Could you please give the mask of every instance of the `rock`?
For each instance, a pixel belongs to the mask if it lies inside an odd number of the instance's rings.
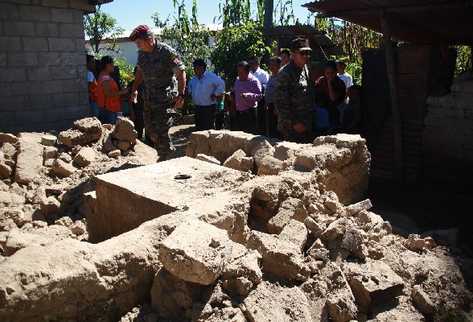
[[[370,199],[366,199],[362,201],[355,204],[350,205],[345,208],[347,215],[352,216],[361,212],[362,211],[367,211],[372,208],[372,204]]]
[[[252,250],[248,251],[242,246],[234,248],[237,249],[242,248],[242,250],[237,251],[237,256],[232,256],[234,257],[225,267],[222,276],[223,284],[223,288],[232,294],[237,294],[243,297],[247,296],[249,292],[261,282],[263,274],[260,267],[261,255],[256,251]]]
[[[276,236],[256,231],[252,231],[247,243],[248,248],[257,250],[262,256],[263,271],[268,274],[290,281],[306,281],[309,271],[305,264],[299,248],[294,244],[285,240],[281,240]]]
[[[349,221],[344,218],[341,218],[336,220],[329,224],[329,225],[324,231],[321,236],[321,239],[326,242],[330,242],[339,239],[343,238],[342,237],[345,233],[346,228],[351,226]]]
[[[5,143],[15,144],[18,142],[18,138],[14,135],[13,134],[0,132],[0,145],[4,144]]]
[[[55,160],[56,159],[48,159],[44,161],[44,166],[49,168],[53,167]]]
[[[112,137],[120,141],[125,141],[133,145],[135,144],[137,137],[137,133],[135,129],[134,128],[134,124],[130,119],[123,117],[118,117],[113,131],[112,133]]]
[[[391,300],[400,295],[404,286],[404,282],[388,265],[380,261],[371,261],[361,265],[353,263],[347,263],[343,269],[347,277],[350,286],[358,304],[359,308],[362,312],[369,312],[372,306],[384,302]]]
[[[301,150],[311,145],[305,144],[307,145],[305,145],[292,142],[282,141],[284,142],[279,142],[273,147],[275,148],[274,157],[282,161],[291,161],[291,164],[295,158],[297,151]]]
[[[72,129],[60,132],[58,138],[58,143],[65,145],[71,148],[78,145],[84,146],[98,141],[102,136],[102,127],[100,121],[94,117],[89,117],[91,118],[86,118],[75,121]]]
[[[164,267],[173,275],[185,281],[205,285],[213,284],[221,275],[224,267],[231,255],[234,246],[232,241],[228,237],[227,232],[211,225],[198,220],[191,220],[178,226],[174,232],[160,244],[160,259]]]
[[[69,226],[69,228],[74,235],[79,236],[83,235],[87,232],[86,227],[86,226],[83,221],[77,220],[73,223],[73,224]]]
[[[317,239],[314,243],[309,249],[307,254],[316,260],[320,260],[325,262],[329,260],[330,252],[328,249],[326,249],[324,245],[320,239]]]
[[[55,225],[58,225],[63,226],[68,228],[73,225],[73,222],[71,218],[67,216],[59,218],[55,221]]]
[[[263,282],[243,300],[246,308],[246,316],[250,322],[260,322],[289,321],[294,322],[298,321],[303,322],[312,321],[310,305],[304,293],[298,287],[284,287],[266,282]]]
[[[130,142],[126,141],[119,141],[117,145],[117,148],[123,152],[128,151],[131,147],[132,146]]]
[[[196,159],[206,162],[212,163],[217,165],[221,165],[221,162],[217,159],[211,156],[209,156],[201,153],[196,156]]]
[[[17,205],[21,205],[25,203],[25,197],[14,192],[0,191],[0,205],[8,205],[12,206]]]
[[[382,217],[378,215],[368,211],[362,211],[354,217],[356,224],[366,232],[373,233],[380,233],[384,235],[392,232],[392,228],[388,222],[384,221]]]
[[[260,175],[276,175],[278,174],[285,169],[285,164],[281,161],[270,155],[266,155],[268,156],[263,157],[259,162],[257,174]]]
[[[420,238],[420,236],[415,234],[410,234],[406,240],[404,240],[403,245],[408,249],[415,252],[422,252],[426,250],[429,250],[437,246],[434,240],[430,237]]]
[[[267,232],[275,234],[279,234],[287,223],[292,219],[297,220],[303,223],[307,216],[307,212],[302,201],[296,198],[289,198],[282,202],[276,215],[269,220],[267,224]]]
[[[28,184],[39,176],[42,167],[43,159],[42,155],[43,151],[43,147],[40,143],[40,137],[38,134],[30,133],[20,133],[19,138],[19,144],[17,160],[15,174],[15,181],[21,184]]]
[[[253,169],[253,158],[249,157],[247,157],[244,151],[240,149],[240,150],[235,151],[228,159],[227,158],[223,164],[223,166],[237,170],[245,172],[252,171]]]
[[[16,155],[17,151],[16,147],[14,145],[10,143],[4,143],[0,148],[0,152],[2,152],[6,160],[14,160]]]
[[[13,220],[17,227],[22,228],[25,224],[33,222],[32,221],[32,214],[27,212],[25,212],[19,207],[17,208],[9,208],[3,209],[3,216],[12,220]]]
[[[342,248],[350,252],[350,254],[364,261],[367,256],[368,258],[368,251],[364,243],[366,237],[366,233],[354,227],[349,227],[346,231],[343,237],[341,245]]]
[[[192,133],[189,139],[189,142],[186,148],[186,156],[195,158],[199,153],[200,154],[210,155],[210,142],[209,138],[210,136],[209,131],[198,131]]]
[[[304,219],[304,223],[309,231],[312,235],[314,238],[318,238],[322,234],[324,230],[322,226],[317,223],[314,219],[308,216]]]
[[[412,300],[415,306],[421,313],[425,315],[430,316],[435,312],[435,305],[431,300],[427,294],[422,290],[421,286],[417,285],[415,285],[412,290],[411,295]]]
[[[0,161],[0,179],[7,179],[11,177],[12,173],[12,168],[4,163]]]
[[[136,143],[133,148],[136,155],[136,158],[144,165],[148,165],[156,163],[158,157],[156,149],[153,148],[145,144],[138,140],[137,139]]]
[[[94,149],[90,147],[84,147],[79,150],[79,151],[74,158],[73,163],[75,165],[80,168],[85,167],[89,165],[96,160],[97,155]]]
[[[292,243],[297,246],[301,253],[306,244],[308,232],[306,226],[302,222],[295,220],[291,219],[284,227],[279,235],[279,239],[287,241]]]
[[[119,158],[117,157],[121,156],[121,151],[118,149],[114,149],[116,150],[113,150],[108,153],[108,157],[113,158]]]
[[[102,132],[102,125],[98,118],[94,117],[87,117],[89,118],[85,118],[77,120],[73,123],[73,128],[81,131],[82,132],[89,134],[101,134]]]
[[[50,218],[51,216],[56,214],[59,210],[61,205],[59,201],[53,196],[46,197],[48,198],[43,199],[40,205],[41,212],[43,213],[46,218]]]
[[[51,169],[52,173],[61,178],[68,177],[72,175],[76,170],[76,169],[72,164],[64,162],[64,161],[60,159],[56,159],[53,164],[52,168]]]
[[[49,146],[50,147],[55,146],[57,139],[57,137],[53,135],[48,134],[44,134],[46,135],[41,136],[41,144],[45,146]]]
[[[58,155],[58,150],[56,147],[50,146],[45,146],[43,152],[43,158],[45,161],[49,159],[53,159],[57,157]]]
[[[68,153],[64,152],[62,153],[58,156],[58,160],[59,159],[67,163],[71,163],[73,159],[72,160],[72,156]]]
[[[192,316],[192,309],[193,303],[199,301],[204,288],[202,285],[187,282],[174,276],[163,268],[161,268],[154,278],[150,294],[151,294],[151,304],[153,309],[158,312],[160,317],[165,319],[182,320],[190,320]]]
[[[248,142],[248,144],[246,150],[244,150],[248,152],[248,155],[253,157],[257,166],[259,166],[260,161],[265,157],[269,155],[269,156],[273,156],[275,150],[271,143],[261,136],[256,136]]]

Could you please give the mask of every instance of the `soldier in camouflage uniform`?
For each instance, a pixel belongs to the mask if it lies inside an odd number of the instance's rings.
[[[172,125],[172,111],[183,106],[186,83],[186,76],[183,65],[176,51],[167,45],[156,40],[148,26],[142,25],[136,28],[130,36],[130,40],[134,41],[139,49],[136,78],[132,87],[132,93],[135,93],[140,84],[144,82],[145,86],[144,122],[147,136],[151,139],[157,150],[160,162],[169,158],[174,149],[169,137],[169,129]]]
[[[284,140],[302,143],[310,142],[313,138],[312,130],[313,114],[312,108],[314,101],[314,85],[310,78],[309,71],[307,65],[310,60],[311,49],[307,39],[301,38],[296,38],[292,43],[292,56],[290,62],[280,70],[274,87],[273,100],[274,105],[278,118],[278,130],[281,134]]]

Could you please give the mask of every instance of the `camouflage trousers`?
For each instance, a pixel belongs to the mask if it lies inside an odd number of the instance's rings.
[[[169,136],[169,130],[173,123],[173,117],[170,111],[172,106],[171,103],[158,103],[147,101],[144,106],[144,122],[146,134],[153,144],[158,153],[159,161],[163,161],[170,158],[175,150]]]

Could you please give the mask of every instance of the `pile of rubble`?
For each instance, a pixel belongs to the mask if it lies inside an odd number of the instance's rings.
[[[42,244],[66,238],[75,238],[85,241],[88,237],[84,216],[81,212],[82,193],[95,189],[92,176],[124,167],[156,163],[157,156],[154,150],[137,140],[137,135],[132,122],[125,118],[120,118],[115,127],[108,124],[103,125],[95,118],[85,118],[75,122],[73,128],[55,135],[50,133],[21,133],[17,135],[0,132],[0,256],[10,256],[18,250],[32,244]]]
[[[269,141],[264,138],[237,132],[205,131],[191,135],[187,157],[97,176],[95,189],[84,198],[89,233],[94,244],[71,238],[24,248],[0,262],[0,320],[29,322],[38,321],[277,321],[471,321],[473,295],[466,287],[462,273],[471,261],[453,255],[448,249],[436,245],[434,240],[413,235],[406,238],[393,234],[391,225],[380,216],[370,211],[371,201],[362,197],[368,180],[369,156],[364,140],[357,136],[341,135],[319,138],[313,144],[303,145]]]

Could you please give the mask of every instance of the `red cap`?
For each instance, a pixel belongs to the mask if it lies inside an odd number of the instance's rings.
[[[138,25],[140,26],[136,27],[130,35],[129,38],[132,41],[134,41],[139,38],[144,39],[150,38],[154,35],[153,34],[150,28],[146,25]]]

